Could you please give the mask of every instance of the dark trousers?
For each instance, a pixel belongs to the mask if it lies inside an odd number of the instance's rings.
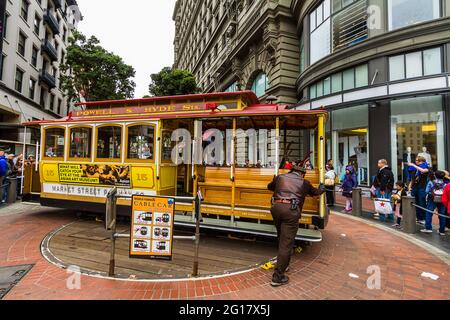
[[[332,206],[334,206],[335,202],[334,193],[334,187],[328,187],[327,185],[326,190],[326,199],[327,205]]]
[[[271,212],[277,232],[278,238],[278,247],[277,266],[275,273],[279,276],[283,275],[290,262],[291,256],[295,242],[295,237],[299,227],[299,220],[301,217],[300,210],[291,210],[291,204],[276,203],[271,207]]]
[[[413,190],[413,194],[415,198],[415,201],[417,205],[422,207],[425,208],[427,207],[426,198],[426,189],[424,188],[415,187]],[[416,207],[416,216],[417,220],[421,221],[425,221],[426,214],[425,210]]]

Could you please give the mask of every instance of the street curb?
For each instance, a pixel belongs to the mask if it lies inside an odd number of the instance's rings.
[[[404,233],[400,231],[389,228],[389,227],[377,224],[362,218],[357,217],[345,214],[335,211],[331,211],[332,214],[349,219],[365,223],[366,224],[377,228],[381,230],[386,231],[394,235],[404,239],[416,245],[437,257],[441,260],[448,265],[450,265],[450,255],[444,251],[431,245],[424,241],[418,239],[411,235]]]

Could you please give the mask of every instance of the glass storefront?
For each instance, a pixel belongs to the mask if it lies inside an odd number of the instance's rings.
[[[358,183],[361,185],[369,185],[369,179],[368,136],[368,105],[361,105],[332,111],[332,121],[333,157],[336,172],[339,176],[343,175],[347,165],[351,164],[356,168]]]
[[[400,180],[407,182],[409,177],[405,162],[414,161],[416,157],[420,155],[426,158],[433,170],[445,170],[444,116],[443,111],[443,102],[441,96],[432,96],[430,97],[420,97],[391,101],[391,147],[392,159],[394,175]]]

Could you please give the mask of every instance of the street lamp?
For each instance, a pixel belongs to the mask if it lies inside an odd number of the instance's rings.
[[[269,95],[266,99],[266,101],[270,104],[274,104],[274,102],[278,100],[278,98],[272,95]]]

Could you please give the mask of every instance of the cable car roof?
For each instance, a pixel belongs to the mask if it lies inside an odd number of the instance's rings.
[[[208,119],[230,117],[239,117],[276,116],[285,117],[284,122],[289,127],[300,126],[312,127],[316,126],[317,115],[322,114],[328,114],[326,110],[322,109],[316,110],[301,110],[289,109],[286,105],[266,104],[260,104],[255,94],[251,91],[244,91],[242,92],[230,92],[164,97],[157,97],[141,99],[92,102],[83,103],[83,105],[91,106],[106,107],[103,109],[92,109],[72,112],[65,118],[54,120],[44,120],[28,122],[24,125],[33,126],[52,124],[56,125],[60,124],[75,123],[115,121],[123,121],[171,119]],[[248,103],[244,109],[219,109],[220,105],[221,99],[242,99]],[[168,101],[167,105],[147,105],[156,101]],[[188,112],[182,107],[191,107]]]

